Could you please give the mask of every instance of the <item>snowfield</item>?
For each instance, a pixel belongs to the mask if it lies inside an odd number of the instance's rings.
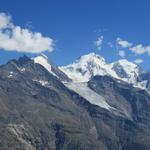
[[[88,87],[87,83],[65,83],[65,86],[74,91],[84,98],[92,104],[96,105],[100,107],[104,108],[108,110],[110,110],[112,107],[109,105],[108,104],[103,97],[98,94],[92,90]]]

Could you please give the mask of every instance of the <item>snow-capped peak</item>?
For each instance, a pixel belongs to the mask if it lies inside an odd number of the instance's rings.
[[[111,64],[112,66],[112,70],[115,71],[118,77],[119,78],[127,82],[134,84],[136,82],[140,72],[140,68],[135,64],[131,62],[129,62],[129,61],[125,59],[122,59],[118,61]]]
[[[83,63],[98,63],[105,64],[106,63],[104,58],[99,55],[98,55],[94,53],[89,53],[89,54],[81,56],[80,58],[76,60],[76,63],[80,63],[78,62]]]
[[[71,80],[72,79],[68,78],[69,77],[56,66],[51,62],[49,61],[47,56],[43,54],[42,54],[38,56],[34,58],[33,57],[34,62],[40,64],[41,65],[48,71],[53,75],[63,82],[70,82]]]
[[[140,72],[140,68],[135,64],[125,59],[122,59],[116,62],[109,64],[107,64],[104,58],[94,53],[92,53],[82,56],[72,64],[65,66],[59,68],[64,72],[75,82],[87,82],[92,76],[99,75],[108,75],[120,80],[122,80],[131,84],[136,84]]]
[[[52,74],[55,76],[57,75],[52,71],[52,67],[49,61],[48,62],[48,57],[46,55],[42,54],[40,54],[40,55],[34,58],[33,57],[34,62],[40,64],[41,65],[46,69]]]
[[[108,64],[108,62],[107,64],[104,58],[94,53],[89,53],[91,54],[84,55],[82,56],[73,63],[69,65],[60,67],[55,67],[48,61],[48,57],[46,55],[42,54],[38,56],[33,59],[35,63],[41,64],[44,67],[52,74],[60,79],[61,78],[63,77],[71,79],[74,82],[87,82],[91,79],[90,78],[96,75],[102,75],[100,76],[108,75],[117,79],[122,80],[129,83],[130,84],[134,84],[132,85],[137,86],[139,85],[138,80],[140,72],[141,74],[141,69],[135,64],[125,59],[121,59],[121,60]]]
[[[89,81],[89,80],[92,76],[99,75],[106,75],[113,74],[115,76],[117,75],[113,73],[109,65],[107,65],[104,58],[94,53],[92,53],[82,56],[72,64],[66,66],[60,67],[61,70],[66,73],[69,77],[70,78],[75,82],[85,82]]]
[[[134,63],[129,61],[126,59],[120,59],[122,60],[118,60],[118,61],[114,63],[119,63],[121,65],[126,68],[127,67],[133,68],[137,68],[138,67],[136,63],[135,65]]]

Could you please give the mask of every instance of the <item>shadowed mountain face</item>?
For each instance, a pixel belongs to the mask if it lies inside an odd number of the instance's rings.
[[[58,78],[46,70],[44,67],[25,56],[17,60],[13,60],[0,67],[0,149],[5,150],[83,150],[150,150],[150,95],[145,91],[134,88],[122,81],[117,80],[107,76],[94,76],[88,83],[88,87],[104,98],[111,107],[112,108],[108,110],[92,104],[78,94],[73,91],[68,89]]]
[[[110,138],[112,138],[112,142],[114,139],[118,139],[120,144],[121,142],[122,144],[121,149],[150,149],[150,144],[148,144],[150,140],[150,129],[149,131],[150,125],[150,96],[146,91],[139,89],[134,88],[124,82],[118,81],[110,77],[106,76],[96,76],[90,80],[88,84],[91,89],[102,96],[106,99],[108,104],[112,106],[114,109],[113,111],[117,117],[113,117],[113,118],[107,116],[104,120],[104,129],[100,131],[100,137],[102,136],[102,140],[107,141],[111,142]],[[97,117],[97,115],[93,117],[96,121],[96,125],[97,124],[97,120],[101,120],[99,118],[100,113]],[[108,133],[107,134],[107,130],[111,136],[107,137]],[[98,122],[102,125],[103,123]],[[102,131],[103,136],[101,134]],[[120,137],[120,139],[117,138]],[[116,149],[118,149],[117,146]]]
[[[35,63],[26,57],[22,57],[17,61],[11,61],[5,65],[0,68],[0,132],[0,149],[4,150],[13,149],[11,150],[35,149],[39,150],[46,149],[57,149],[55,150],[64,149],[74,149],[77,147],[80,149],[84,148],[87,149],[91,147],[91,149],[97,149],[101,144],[96,141],[96,137],[91,131],[94,125],[91,118],[86,111],[78,106],[74,102],[74,96],[77,94],[70,93],[68,89],[54,76],[52,75],[40,65]]]

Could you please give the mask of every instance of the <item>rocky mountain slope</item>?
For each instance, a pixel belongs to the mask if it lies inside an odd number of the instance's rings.
[[[150,81],[148,72],[144,72],[137,66],[125,60],[110,64],[106,64],[105,60],[102,57],[95,54],[90,54],[81,57],[80,59],[73,64],[65,67],[57,67],[48,61],[47,57],[42,55],[32,59],[25,56],[20,58],[19,60],[10,60],[7,64],[0,66],[0,149],[5,150],[89,150],[150,150],[150,95],[148,91],[148,85]],[[138,85],[143,84],[142,88]]]
[[[55,65],[51,62],[49,61],[47,56],[43,54],[42,54],[38,56],[33,59],[35,63],[37,63],[41,65],[46,69],[53,75],[57,77],[59,79],[64,82],[66,82],[73,81],[63,72]]]
[[[87,149],[91,147],[91,149],[97,149],[102,146],[103,147],[102,143],[97,141],[95,133],[93,132],[94,124],[88,113],[82,108],[75,103],[76,99],[83,99],[73,92],[70,92],[56,77],[51,74],[42,66],[33,62],[33,61],[26,57],[24,57],[15,62],[15,60],[11,61],[7,64],[0,67],[0,134],[0,149],[5,150],[42,150],[57,149],[55,150],[64,149]]]

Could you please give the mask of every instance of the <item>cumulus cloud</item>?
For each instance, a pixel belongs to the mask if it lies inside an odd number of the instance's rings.
[[[120,39],[122,38],[117,38],[116,42],[117,42],[118,45],[122,48],[128,48],[132,46],[132,43],[129,42],[125,40]]]
[[[4,13],[0,13],[0,29],[9,28],[7,27],[12,27],[11,18],[11,16],[9,16]]]
[[[104,37],[103,36],[99,36],[95,42],[94,43],[97,49],[97,50],[101,50],[103,42]]]
[[[126,49],[126,48],[132,52],[133,53],[137,55],[146,54],[150,55],[150,45],[144,46],[141,44],[134,45],[131,43],[127,41],[120,39],[122,38],[117,38],[116,43],[117,41],[118,50],[121,46],[122,49]]]
[[[52,39],[48,37],[43,37],[43,35],[41,33],[37,32],[33,32],[30,30],[26,28],[24,29],[19,26],[14,25],[12,21],[11,16],[4,13],[0,13],[0,49],[2,49],[8,51],[28,52],[31,53],[40,53],[44,51],[49,51],[49,52],[53,51],[53,39]]]
[[[137,59],[133,61],[137,64],[139,64],[143,63],[143,59]]]
[[[131,50],[131,51],[136,54],[139,55],[146,53],[149,55],[150,55],[150,46],[144,46],[141,44],[135,46],[129,49]]]
[[[120,50],[118,53],[119,56],[123,58],[126,56],[124,55],[126,55],[124,50]]]

